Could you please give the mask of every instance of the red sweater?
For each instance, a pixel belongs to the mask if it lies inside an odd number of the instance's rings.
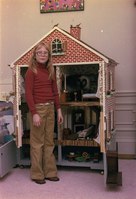
[[[56,81],[57,80],[50,80],[49,77],[49,73],[47,69],[42,67],[43,66],[38,66],[37,69],[37,73],[35,73],[30,69],[28,67],[28,69],[25,76],[25,91],[26,99],[30,112],[33,114],[37,113],[36,111],[35,104],[42,103],[50,102],[54,102],[56,109],[60,108],[59,97]]]

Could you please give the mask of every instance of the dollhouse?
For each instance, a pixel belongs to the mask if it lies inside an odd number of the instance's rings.
[[[56,74],[58,88],[60,96],[60,100],[65,122],[61,126],[55,125],[54,132],[55,150],[54,152],[57,160],[57,164],[63,166],[76,166],[89,167],[92,169],[104,170],[106,175],[107,176],[109,175],[107,162],[112,155],[107,155],[109,150],[115,151],[115,122],[114,118],[115,106],[115,68],[117,63],[113,60],[92,47],[81,40],[81,29],[80,24],[76,26],[70,26],[70,32],[68,32],[55,25],[50,32],[49,32],[12,63],[10,66],[13,72],[13,88],[15,93],[14,102],[14,109],[16,132],[15,130],[16,143],[19,149],[19,164],[21,165],[27,164],[25,159],[29,158],[29,127],[28,108],[26,104],[24,94],[25,94],[25,90],[23,86],[26,71],[28,66],[29,60],[35,46],[40,42],[44,42],[49,44],[52,52],[52,59]],[[119,174],[117,169],[114,173],[117,179]],[[108,178],[106,176],[106,183]]]

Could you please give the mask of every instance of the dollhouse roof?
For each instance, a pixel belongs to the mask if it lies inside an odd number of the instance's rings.
[[[116,65],[118,64],[113,60],[110,58],[109,58],[97,50],[87,44],[81,40],[80,39],[80,33],[81,29],[78,24],[76,27],[71,26],[70,29],[70,33],[60,28],[57,25],[53,27],[51,31],[50,31],[45,35],[25,52],[19,57],[14,61],[10,64],[11,68],[17,65],[28,65],[30,57],[32,53],[34,48],[38,43],[43,42],[51,44],[54,39],[58,38],[61,42],[66,44],[65,49],[65,53],[63,54],[54,54],[52,57],[53,64],[56,65],[81,64],[98,63],[102,61],[106,62],[107,63],[112,63]]]

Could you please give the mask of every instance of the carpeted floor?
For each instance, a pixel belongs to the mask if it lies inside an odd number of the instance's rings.
[[[22,169],[18,168],[13,169],[10,173],[0,180],[0,199],[58,199],[135,199],[136,189],[136,160],[119,160],[119,170],[122,171],[123,179],[123,187],[107,187],[104,183],[104,176],[100,174],[100,172],[93,171],[88,168],[68,168],[64,167],[58,168],[60,180],[59,182],[53,182],[47,181],[46,184],[40,185],[35,183],[30,180],[29,172],[29,168]]]

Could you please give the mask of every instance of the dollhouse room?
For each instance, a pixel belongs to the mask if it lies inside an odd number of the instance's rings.
[[[87,199],[91,198],[100,199],[113,198],[124,199],[134,198],[135,193],[136,139],[136,100],[135,77],[135,35],[134,31],[135,27],[136,9],[136,0],[105,0],[101,1],[97,0],[39,0],[35,1],[29,0],[27,2],[14,0],[11,5],[10,0],[0,1],[1,17],[1,28],[0,47],[1,53],[0,68],[0,148],[0,198],[7,199],[25,198],[25,199],[33,197],[37,199],[45,198],[52,199],[60,198],[65,199]],[[31,56],[34,54],[35,47],[41,43],[48,44],[51,56],[52,63],[55,73],[55,77],[61,110],[63,117],[63,124],[58,123],[58,114],[56,110],[54,112],[54,133],[53,131],[54,148],[53,152],[58,170],[59,181],[55,183],[47,180],[44,181],[44,185],[39,185],[33,182],[30,177],[31,160],[30,123],[30,111],[26,100],[25,83],[26,73],[29,69]]]

